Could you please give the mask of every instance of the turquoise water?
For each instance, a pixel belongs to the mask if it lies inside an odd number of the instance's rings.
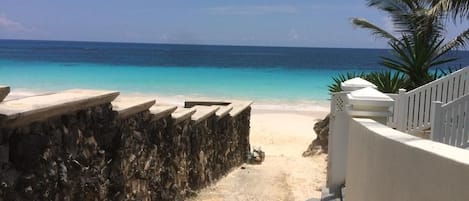
[[[178,97],[178,102],[182,102],[185,98],[247,99],[263,103],[298,105],[313,105],[329,98],[327,87],[332,81],[332,77],[340,73],[382,70],[379,64],[380,56],[389,55],[388,50],[378,49],[309,48],[193,45],[153,44],[85,42],[50,41],[0,40],[0,84],[11,86],[13,93],[48,92],[74,88],[85,88],[119,90],[123,93],[134,93],[160,97]],[[453,56],[462,58],[450,64],[457,67],[469,65],[469,51],[453,52]]]
[[[0,64],[0,76],[1,84],[6,84],[18,89],[32,89],[42,91],[54,91],[72,88],[93,88],[117,90],[127,93],[137,92],[173,96],[179,95],[208,97],[287,101],[306,100],[326,100],[329,96],[327,90],[327,85],[331,80],[331,76],[336,75],[337,71],[297,69],[293,70],[278,68],[225,68],[203,67],[168,67],[156,66],[150,67],[119,65],[111,65],[79,63],[68,64],[47,62],[28,62],[8,61],[2,60]]]

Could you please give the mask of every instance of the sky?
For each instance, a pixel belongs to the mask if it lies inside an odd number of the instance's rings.
[[[1,0],[0,5],[0,39],[19,39],[85,41],[159,43],[237,45],[272,46],[315,47],[376,48],[387,48],[386,41],[370,35],[368,31],[352,27],[350,17],[358,17],[365,18],[391,31],[393,27],[388,16],[374,8],[367,7],[365,0],[242,0],[230,0],[216,1],[200,0],[194,1],[184,0],[38,0]],[[463,28],[459,26],[448,31],[448,36],[453,36]]]

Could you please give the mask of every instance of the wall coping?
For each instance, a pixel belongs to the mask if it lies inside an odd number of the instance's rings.
[[[156,100],[154,99],[145,98],[139,97],[119,96],[111,103],[113,107],[113,110],[117,112],[118,114],[118,118],[125,118],[131,115],[147,110],[155,104]]]
[[[45,120],[51,117],[58,116],[106,103],[109,103],[119,95],[119,92],[115,91],[92,90],[82,89],[73,89],[56,93],[36,96],[29,97],[7,101],[0,103],[0,124],[3,124],[7,127],[12,127],[24,125],[32,122]]]
[[[167,116],[170,116],[177,108],[177,106],[165,105],[154,105],[149,109],[151,114],[155,115],[153,116],[154,120],[158,120]]]
[[[358,118],[354,118],[352,119],[377,135],[381,136],[388,139],[401,143],[408,146],[413,147],[426,152],[446,158],[451,160],[457,162],[469,165],[469,150],[467,150],[449,145],[417,137],[391,128],[375,121],[370,119]]]
[[[214,105],[219,106],[225,106],[232,107],[232,108],[228,113],[233,117],[237,116],[239,114],[247,108],[251,106],[253,103],[253,101],[237,101],[217,100],[187,100],[189,101],[185,101],[185,105],[184,107],[188,108],[193,107],[199,105],[206,106],[210,106]]]
[[[10,91],[10,87],[6,86],[0,85],[0,102],[4,100],[4,98],[8,95]]]
[[[197,111],[191,116],[191,119],[195,125],[201,122],[209,117],[213,115],[218,111],[220,107],[218,106],[202,106],[198,105],[193,107],[191,107]]]
[[[230,116],[234,117],[236,116],[246,109],[251,106],[253,102],[251,101],[236,101],[238,102],[234,102],[229,105],[233,107],[233,109],[229,112]]]
[[[216,112],[217,119],[220,119],[228,115],[231,110],[233,110],[233,106],[219,106],[219,110],[217,111]]]
[[[174,121],[174,122],[172,123],[177,124],[185,120],[190,118],[196,111],[194,108],[182,108],[178,107],[171,115]]]

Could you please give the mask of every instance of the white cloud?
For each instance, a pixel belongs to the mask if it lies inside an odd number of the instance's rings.
[[[297,12],[297,9],[295,7],[287,5],[271,5],[267,6],[236,6],[214,7],[206,9],[210,12],[210,13],[220,15],[254,15],[275,14],[292,14]]]
[[[0,31],[3,30],[5,30],[11,32],[29,32],[30,30],[20,23],[10,19],[3,15],[0,15]]]

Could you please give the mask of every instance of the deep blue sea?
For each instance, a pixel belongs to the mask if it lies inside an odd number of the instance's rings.
[[[389,50],[381,49],[300,48],[196,45],[149,44],[85,42],[42,41],[0,40],[0,84],[12,86],[13,92],[30,91],[55,91],[72,88],[90,88],[118,90],[124,93],[138,93],[150,95],[182,97],[198,97],[247,99],[271,102],[302,102],[327,100],[329,96],[326,86],[332,82],[331,77],[343,72],[380,70],[384,68],[379,65],[380,56],[388,55]],[[450,65],[461,66],[469,65],[469,52],[454,52],[453,55],[462,58]]]

